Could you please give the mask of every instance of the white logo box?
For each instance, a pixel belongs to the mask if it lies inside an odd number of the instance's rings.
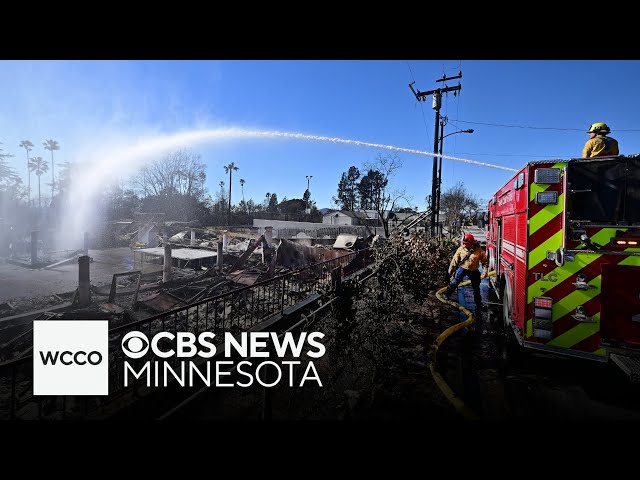
[[[108,395],[108,320],[47,320],[33,322],[33,341],[34,395]]]

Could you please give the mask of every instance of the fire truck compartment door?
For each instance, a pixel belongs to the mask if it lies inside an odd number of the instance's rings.
[[[634,266],[624,266],[612,264],[602,264],[601,316],[600,320],[602,340],[608,344],[630,347],[640,347],[640,267]]]

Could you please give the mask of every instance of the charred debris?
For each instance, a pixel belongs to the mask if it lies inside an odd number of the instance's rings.
[[[371,235],[367,239],[354,234],[338,234],[332,244],[311,244],[312,239],[299,239],[273,238],[272,229],[268,226],[261,235],[256,228],[239,228],[233,230],[184,228],[185,225],[138,226],[127,224],[112,230],[109,239],[95,237],[90,243],[86,234],[84,249],[70,250],[67,258],[57,258],[47,266],[76,263],[79,269],[78,287],[73,291],[23,303],[14,301],[0,307],[0,352],[13,352],[12,358],[29,353],[20,347],[21,339],[29,339],[33,320],[66,319],[108,319],[113,328],[214,297],[316,264],[338,258],[368,248],[378,238]],[[89,242],[92,248],[119,247],[124,243],[130,247],[133,259],[132,270],[113,273],[111,284],[97,285],[91,284],[90,275],[92,259],[89,255]],[[42,259],[30,266],[28,259],[15,255],[12,262],[31,268],[47,268]],[[150,263],[159,265],[155,271],[143,273],[139,266]],[[11,360],[2,354],[1,361]],[[44,249],[41,240],[39,248]]]

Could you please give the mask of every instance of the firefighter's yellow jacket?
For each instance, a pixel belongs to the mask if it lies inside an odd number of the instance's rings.
[[[464,246],[460,246],[455,253],[449,267],[449,273],[452,274],[457,267],[461,267],[468,270],[478,270],[480,262],[483,264],[484,270],[488,270],[488,258],[486,252],[479,244],[475,244],[472,251],[468,249]],[[463,259],[464,261],[460,263]]]
[[[619,155],[619,148],[617,140],[602,135],[598,135],[593,138],[589,139],[585,144],[582,155],[583,158],[589,158],[599,156]]]

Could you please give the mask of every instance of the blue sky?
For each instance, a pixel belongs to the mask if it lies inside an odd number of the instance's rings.
[[[9,161],[19,174],[26,176],[26,153],[17,146],[25,138],[37,145],[31,155],[51,158],[41,145],[49,137],[60,142],[61,150],[55,153],[56,163],[68,160],[82,162],[109,151],[107,160],[100,156],[105,172],[118,176],[120,151],[147,138],[205,129],[230,128],[277,131],[340,138],[433,152],[434,116],[430,101],[418,103],[407,85],[414,81],[416,90],[427,91],[443,85],[435,82],[444,73],[452,77],[462,70],[460,96],[445,95],[441,112],[450,119],[444,134],[473,127],[474,134],[455,134],[445,138],[443,154],[517,169],[534,159],[579,157],[587,137],[585,132],[592,122],[608,122],[623,154],[640,153],[640,89],[640,61],[513,60],[269,61],[2,61],[0,81],[0,140],[3,150],[16,156]],[[208,187],[213,196],[220,180],[229,181],[222,166],[233,161],[240,169],[234,173],[233,202],[240,201],[239,178],[245,179],[244,196],[262,202],[266,192],[276,192],[279,198],[301,198],[307,184],[306,175],[313,175],[310,186],[318,207],[330,207],[342,172],[354,164],[364,170],[363,164],[391,151],[352,145],[295,139],[243,138],[202,142],[186,145],[201,154],[207,166]],[[443,164],[443,191],[460,181],[479,198],[487,199],[512,176],[507,171],[444,159]],[[404,188],[412,198],[410,205],[425,209],[425,198],[431,191],[432,156],[398,153],[403,165],[392,179],[392,188]],[[538,127],[517,128],[482,124]]]

